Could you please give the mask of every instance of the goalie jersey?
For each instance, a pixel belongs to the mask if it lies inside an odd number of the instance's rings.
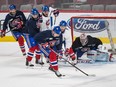
[[[100,39],[93,37],[89,35],[88,34],[87,39],[86,45],[82,45],[81,40],[80,42],[80,37],[77,37],[75,41],[73,42],[72,47],[73,51],[76,52],[76,50],[80,49],[81,51],[85,52],[89,50],[94,50],[95,49],[96,50],[100,44],[101,46],[102,44],[102,43]]]

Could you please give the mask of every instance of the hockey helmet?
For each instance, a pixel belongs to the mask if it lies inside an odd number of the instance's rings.
[[[10,10],[16,9],[16,6],[13,4],[12,3],[9,7]]]
[[[88,36],[84,33],[80,35],[80,39],[86,39],[87,37]]]
[[[84,33],[80,35],[80,42],[83,44],[81,45],[86,45],[88,41],[87,37],[88,36]]]
[[[53,31],[57,34],[61,34],[61,30],[59,26],[54,26]]]
[[[31,11],[31,14],[34,15],[38,15],[39,13],[37,9],[35,8],[34,7]]]
[[[49,7],[47,5],[43,5],[45,6],[42,6],[42,11],[49,11]]]
[[[59,25],[60,26],[67,26],[67,25],[66,21],[62,20]]]

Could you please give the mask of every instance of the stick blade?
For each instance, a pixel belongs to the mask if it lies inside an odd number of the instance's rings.
[[[94,74],[89,74],[86,76],[96,77],[96,75]]]

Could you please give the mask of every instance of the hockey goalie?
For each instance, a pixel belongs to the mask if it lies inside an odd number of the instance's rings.
[[[84,33],[79,36],[81,37],[77,37],[73,43],[72,46],[73,51],[75,52],[77,56],[77,60],[81,59],[82,55],[86,53],[87,53],[87,57],[90,61],[91,59],[92,64],[94,62],[100,61],[98,62],[105,62],[112,61],[112,54],[108,52],[106,48],[103,44],[101,40],[95,37],[89,36],[91,35],[87,35]]]

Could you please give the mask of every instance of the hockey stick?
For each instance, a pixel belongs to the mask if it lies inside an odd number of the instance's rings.
[[[62,57],[62,59],[63,59],[75,68],[87,76],[97,76],[95,74],[88,74],[76,66],[74,65],[64,58]],[[46,52],[47,51],[42,48],[41,44],[39,44],[40,49],[47,55],[49,54]],[[53,51],[57,56],[62,56],[60,55],[55,51],[49,47],[50,50]],[[46,53],[47,53],[47,54]]]
[[[69,61],[62,57],[62,59],[63,59],[75,68],[87,76],[97,76],[94,74],[88,74],[76,66],[69,62]],[[50,50],[54,52],[57,56],[62,56],[60,55],[55,51],[49,47]]]
[[[15,27],[10,30],[4,33],[6,34],[10,32],[11,31],[16,29],[16,27]]]
[[[56,23],[56,16],[54,19],[54,26]]]

